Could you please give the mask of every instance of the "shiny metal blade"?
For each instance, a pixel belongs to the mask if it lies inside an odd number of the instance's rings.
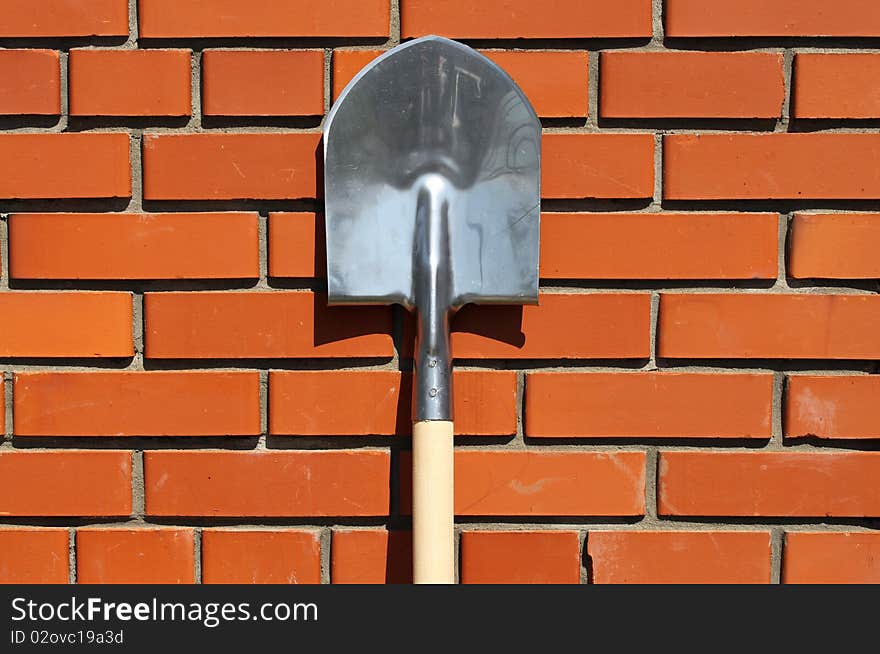
[[[405,43],[373,61],[356,76],[337,99],[324,127],[325,169],[325,199],[329,301],[333,303],[399,303],[410,308],[417,306],[417,276],[413,255],[419,239],[417,225],[420,194],[428,190],[442,198],[448,218],[445,251],[434,256],[449,256],[448,304],[453,308],[468,303],[533,303],[537,302],[540,193],[540,123],[524,94],[500,67],[468,47],[442,37],[430,36]]]

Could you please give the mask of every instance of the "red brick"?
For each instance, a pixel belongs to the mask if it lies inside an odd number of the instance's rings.
[[[60,73],[59,52],[51,50],[10,50],[0,50],[0,114],[58,115],[61,109],[60,102]]]
[[[68,584],[68,528],[44,528],[6,527],[0,529],[0,584]]]
[[[544,51],[540,52],[489,50],[482,52],[507,72],[528,97],[538,115],[549,118],[561,118],[572,117],[585,118],[588,114],[588,87],[589,83],[588,56],[587,51]]]
[[[21,436],[191,436],[259,435],[260,428],[259,373],[252,372],[39,372],[15,374],[14,397],[15,434]]]
[[[820,376],[797,375],[788,377],[784,420],[785,436],[791,438],[814,436],[820,438],[880,438],[880,415],[876,410],[880,397],[880,376]]]
[[[528,451],[496,450],[462,450],[455,453],[455,514],[462,516],[639,516],[644,514],[645,474],[645,453],[640,451],[618,452]],[[406,455],[401,457],[401,490],[402,510],[410,512],[411,458]]]
[[[527,0],[487,0],[477,3],[460,0],[447,0],[440,4],[433,0],[401,0],[401,31],[404,38],[433,34],[440,34],[452,38],[576,38],[599,37],[648,37],[652,35],[651,0],[618,0],[612,3],[604,0],[558,0],[549,8]]]
[[[880,167],[863,165],[864,161],[880,159],[880,134],[866,133],[780,133],[776,134],[678,134],[665,136],[664,145],[664,197],[669,200],[758,199],[880,199]]]
[[[0,198],[40,199],[45,198],[100,198],[129,197],[131,193],[131,181],[129,157],[129,136],[125,133],[9,133],[0,135]]]
[[[778,218],[776,214],[694,214],[544,213],[541,217],[541,277],[553,279],[775,279],[777,274]]]
[[[461,535],[461,582],[465,584],[577,584],[580,580],[580,547],[578,531],[465,531]]]
[[[323,216],[310,212],[273,212],[269,214],[268,229],[268,272],[271,277],[327,278]]]
[[[588,113],[588,53],[583,51],[563,51],[481,50],[482,54],[490,58],[510,75],[528,97],[536,112],[543,117],[586,117]],[[335,50],[333,55],[332,74],[334,99],[339,95],[351,79],[366,65],[385,51],[371,50]]]
[[[766,532],[705,531],[695,532],[668,531],[658,532],[612,531],[591,531],[587,538],[587,548],[592,562],[593,582],[600,584],[764,584],[770,583],[770,534]]]
[[[840,37],[863,36],[880,36],[880,15],[873,0],[840,0],[832,5],[825,0],[729,0],[714,0],[709,10],[704,0],[667,0],[665,6],[666,28],[665,33],[667,37],[795,36],[831,36]]]
[[[759,52],[602,52],[601,61],[600,115],[609,118],[775,118],[780,117],[785,93],[782,54]]]
[[[139,34],[141,38],[218,37],[388,37],[390,28],[390,6],[387,0],[323,0],[319,3],[308,0],[290,0],[280,3],[275,0],[139,0]]]
[[[10,277],[22,279],[226,279],[259,277],[258,215],[252,213],[229,213],[111,214],[10,214]]]
[[[653,196],[654,176],[654,137],[650,134],[606,134],[550,133],[542,137],[542,197],[560,199],[599,198],[649,198]],[[602,162],[600,167],[595,162]]]
[[[412,376],[395,371],[271,371],[269,379],[269,429],[271,434],[316,435],[409,435],[411,431]],[[516,374],[512,371],[457,370],[454,374],[454,410],[456,433],[462,435],[507,435],[516,433]]]
[[[330,451],[262,451],[256,452],[202,451],[150,451],[144,453],[146,513],[153,516],[263,516],[267,517],[384,516],[388,514],[390,458],[387,450],[334,450]]]
[[[331,584],[412,584],[412,532],[394,531],[389,532],[383,529],[334,529],[332,533],[331,558]]]
[[[880,325],[880,297],[871,295],[831,295],[730,293],[722,294],[662,294],[659,315],[659,356],[675,358],[792,358],[815,359],[880,359],[880,341],[876,338]]]
[[[0,37],[65,37],[88,36],[127,36],[129,32],[128,23],[128,0],[79,0],[75,1],[43,0],[0,0],[0,13],[3,17],[0,27]]]
[[[184,49],[161,50],[157,49],[142,50],[95,49],[71,49],[69,59],[69,98],[71,115],[80,116],[188,116],[191,112],[191,51]]]
[[[146,200],[229,199],[283,199],[312,198],[316,196],[316,158],[321,154],[318,148],[320,134],[311,132],[290,133],[211,133],[189,134],[145,134],[143,143],[144,195]]]
[[[817,532],[788,532],[785,537],[783,572],[783,583],[794,584],[799,583],[822,584],[880,584],[880,534],[873,533]]]
[[[6,490],[0,497],[0,516],[128,516],[131,512],[131,452],[106,450],[94,451],[57,450],[53,451],[0,451],[0,476]]]
[[[617,516],[640,515],[644,514],[645,456],[643,452],[521,452],[497,451],[461,451],[456,454],[456,515],[591,516],[613,515]]]
[[[129,529],[80,528],[76,534],[77,568],[77,582],[83,584],[191,584],[195,582],[194,551],[194,534],[192,529],[145,528]]]
[[[114,292],[31,292],[12,291],[0,293],[0,315],[4,316],[0,331],[0,357],[131,357],[134,353],[132,335],[132,301],[130,293]]]
[[[704,516],[829,517],[870,517],[880,515],[880,487],[875,483],[880,470],[880,452],[687,452],[661,452],[660,456],[658,490],[658,512],[663,515]]]
[[[880,279],[880,259],[877,254],[880,243],[880,214],[830,214],[826,215],[796,214],[792,221],[789,251],[789,274],[795,278],[838,279]]]
[[[391,310],[386,307],[327,307],[325,296],[303,291],[274,291],[270,292],[181,292],[149,293],[145,294],[146,356],[150,358],[190,359],[211,358],[257,358],[390,357],[393,353],[391,337]]]
[[[864,119],[880,117],[880,55],[873,53],[843,54],[826,54],[798,53],[794,65],[794,116],[798,118],[823,118]]]
[[[351,50],[337,49],[332,52],[331,75],[332,98],[334,102],[345,87],[363,67],[387,51],[380,49],[365,49]]]
[[[279,51],[255,50],[205,50],[202,56],[202,92],[203,114],[208,115],[235,116],[260,116],[323,115],[324,91],[324,53],[320,50]]]
[[[457,358],[543,358],[564,359],[587,358],[647,358],[650,353],[650,296],[645,293],[553,294],[541,294],[538,306],[468,306],[458,313],[453,322],[452,348]]]
[[[770,438],[773,377],[769,374],[705,374],[658,372],[646,373],[550,373],[529,373],[526,387],[525,432],[530,437],[646,438]]]
[[[321,584],[321,557],[319,537],[316,532],[287,529],[269,530],[250,530],[205,529],[202,533],[202,582],[210,584]]]

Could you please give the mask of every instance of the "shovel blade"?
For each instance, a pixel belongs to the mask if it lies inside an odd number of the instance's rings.
[[[352,80],[335,103],[324,128],[324,163],[328,290],[330,304],[399,304],[412,309],[417,303],[414,257],[419,190],[431,185],[444,187],[443,196],[448,215],[448,246],[441,255],[449,258],[451,309],[467,303],[537,303],[538,288],[541,124],[524,94],[501,68],[465,45],[433,35],[405,43],[373,61]]]

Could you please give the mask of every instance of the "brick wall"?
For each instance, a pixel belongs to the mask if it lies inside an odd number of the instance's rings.
[[[399,308],[328,309],[324,303],[319,140],[322,117],[347,80],[377,53],[407,38],[434,32],[465,40],[505,67],[529,95],[544,123],[541,306],[463,310],[455,322],[457,443],[456,484],[461,582],[751,582],[880,581],[880,412],[880,296],[880,35],[880,9],[875,0],[480,0],[77,0],[0,0],[0,242],[0,349],[6,406],[0,458],[0,581],[287,582],[406,581],[410,575],[408,454],[412,322]]]

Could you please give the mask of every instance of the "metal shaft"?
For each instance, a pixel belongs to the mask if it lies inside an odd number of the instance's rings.
[[[452,421],[452,361],[449,332],[451,311],[452,283],[449,219],[449,181],[439,174],[426,174],[418,180],[417,210],[413,259],[413,278],[417,323],[413,421]]]

